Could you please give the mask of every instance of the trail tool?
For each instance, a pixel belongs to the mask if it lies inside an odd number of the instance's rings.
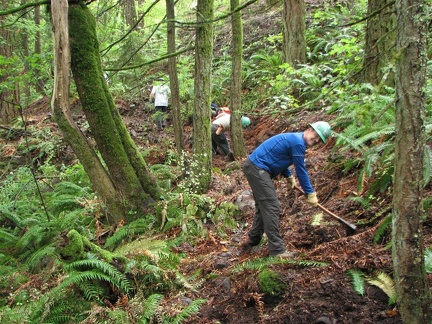
[[[319,202],[317,206],[323,211],[329,215],[335,218],[339,221],[347,226],[353,230],[355,230],[357,229],[356,225],[353,224],[340,217],[329,210],[320,204],[319,205]],[[299,187],[296,184],[295,189],[296,189],[300,192],[304,194],[305,194],[303,190]]]

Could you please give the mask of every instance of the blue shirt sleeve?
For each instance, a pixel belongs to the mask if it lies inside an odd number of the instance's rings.
[[[299,182],[305,194],[308,194],[314,192],[314,189],[311,184],[309,178],[308,173],[306,169],[305,162],[305,152],[298,152],[297,153],[295,149],[293,149],[293,162]]]

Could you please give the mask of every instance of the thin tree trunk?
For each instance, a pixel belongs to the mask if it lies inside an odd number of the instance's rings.
[[[42,40],[40,30],[39,32],[40,20],[40,6],[36,6],[34,9],[34,20],[35,24],[38,28],[35,35],[35,53],[40,55],[41,53],[41,44]],[[36,86],[36,91],[39,93],[44,93],[44,84],[42,80],[40,75],[37,75]]]
[[[283,0],[283,51],[283,56],[284,62],[289,63],[292,67],[297,68],[298,65],[306,62],[306,57],[305,16],[306,13],[304,0]]]
[[[230,132],[232,143],[233,152],[235,157],[243,157],[246,155],[243,135],[243,130],[241,124],[241,98],[242,76],[243,39],[243,34],[241,12],[240,11],[233,13],[231,18],[232,26],[232,71],[231,90],[230,94],[231,100],[231,119]],[[240,0],[231,0],[230,3],[232,12],[240,5]]]
[[[211,102],[211,72],[213,45],[213,10],[214,0],[198,0],[197,7],[197,20],[195,54],[194,104],[193,135],[193,149],[195,164],[193,173],[199,175],[199,183],[195,189],[198,192],[205,192],[209,187],[212,178],[211,169],[212,162],[211,141],[211,111],[210,106]]]
[[[177,59],[174,55],[168,59],[171,96],[171,107],[173,119],[173,123],[175,139],[176,149],[178,154],[180,155],[184,148],[183,135],[183,131],[180,110],[180,101],[179,86],[177,72]],[[175,42],[176,38],[175,19],[175,9],[174,0],[166,0],[167,22],[167,40],[168,54],[176,52],[176,47]]]
[[[21,42],[22,54],[25,58],[30,56],[29,43],[29,39],[28,34],[29,33],[25,32],[21,34]],[[26,80],[24,85],[24,89],[23,91],[26,98],[30,98],[31,93],[30,80]],[[24,69],[23,73],[27,75],[30,71],[29,63],[28,60],[24,60]],[[28,13],[26,13],[22,18],[23,21],[27,20],[30,18]],[[25,4],[25,0],[21,0],[21,5]]]
[[[137,21],[137,17],[135,4],[135,0],[124,0],[123,4],[124,8],[124,13],[125,21],[129,28],[133,28]]]
[[[397,51],[399,55],[397,66],[396,99],[396,135],[393,210],[393,253],[394,273],[397,296],[397,303],[403,322],[413,324],[432,323],[432,300],[426,277],[424,258],[424,245],[422,224],[423,172],[423,164],[425,141],[424,123],[425,113],[425,103],[424,90],[426,78],[427,57],[426,52],[427,17],[425,13],[426,4],[424,0],[396,0],[398,23]]]

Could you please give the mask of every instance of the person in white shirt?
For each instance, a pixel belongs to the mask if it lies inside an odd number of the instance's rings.
[[[150,95],[150,101],[154,100],[154,104],[157,115],[156,116],[156,120],[158,129],[161,130],[166,126],[165,115],[167,113],[169,100],[170,90],[169,86],[161,80],[161,84],[153,85]]]
[[[212,122],[211,128],[212,148],[212,152],[214,157],[219,149],[224,156],[226,161],[233,161],[234,159],[233,153],[231,152],[229,143],[226,136],[225,131],[228,131],[230,128],[230,109],[227,107],[221,107],[219,113]]]

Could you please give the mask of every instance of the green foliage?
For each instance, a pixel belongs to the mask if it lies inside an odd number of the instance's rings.
[[[235,218],[240,212],[237,206],[229,202],[223,202],[217,205],[213,199],[205,195],[199,195],[185,192],[183,193],[171,193],[165,197],[165,200],[159,202],[156,208],[162,219],[162,230],[166,232],[176,227],[181,228],[181,234],[177,240],[186,240],[191,237],[198,238],[203,237],[208,233],[204,225],[209,223],[214,225],[218,234],[223,236],[226,231],[236,227]]]
[[[363,295],[365,290],[364,289],[365,282],[366,282],[379,288],[389,297],[389,305],[396,304],[396,293],[395,284],[392,278],[387,274],[381,271],[376,271],[374,275],[366,275],[359,270],[351,269],[347,271],[348,276],[351,278],[351,282],[356,293]]]
[[[283,295],[287,289],[287,285],[284,281],[282,276],[278,273],[267,268],[259,273],[258,278],[258,283],[260,292],[271,297],[278,297]]]
[[[163,231],[167,231],[175,227],[180,227],[184,236],[193,236],[202,237],[206,232],[203,225],[207,221],[210,210],[212,207],[213,200],[203,195],[189,194],[188,193],[180,194],[173,193],[163,201],[158,204],[158,208],[163,218],[162,227],[163,225]]]
[[[111,236],[106,239],[105,248],[113,248],[126,239],[129,241],[136,239],[140,234],[148,233],[152,228],[152,226],[155,220],[151,215],[146,216],[148,217],[138,219],[130,223],[118,228]]]
[[[181,312],[176,315],[175,316],[172,320],[169,321],[173,323],[174,324],[178,324],[182,323],[189,317],[195,314],[200,310],[200,306],[208,301],[204,299],[196,299],[198,300],[194,300],[189,304],[181,310]]]
[[[210,220],[214,226],[218,235],[225,236],[226,231],[230,229],[234,229],[237,225],[235,221],[241,214],[241,212],[239,208],[231,202],[223,201],[210,212]]]
[[[153,294],[149,296],[148,296],[146,300],[145,301],[143,309],[144,309],[144,313],[142,314],[140,319],[140,323],[149,323],[152,319],[155,316],[158,305],[159,305],[163,298],[163,296],[159,294]]]
[[[391,231],[392,219],[392,215],[390,212],[383,220],[379,227],[377,229],[373,240],[374,244],[378,244],[381,239],[385,233],[387,233],[390,229]]]
[[[250,260],[240,263],[233,267],[232,272],[235,273],[251,270],[254,271],[261,271],[270,265],[275,264],[288,264],[296,266],[309,267],[324,267],[329,265],[323,262],[312,261],[304,260],[298,260],[284,259],[277,257],[271,258],[258,258]]]
[[[363,297],[364,293],[365,279],[364,273],[359,270],[353,269],[351,269],[347,271],[348,276],[351,278],[351,283],[355,292]]]
[[[425,263],[425,268],[427,273],[432,273],[432,245],[431,247],[427,248],[424,253]]]
[[[103,260],[97,259],[94,255],[88,254],[89,259],[78,260],[64,266],[65,271],[68,275],[62,283],[54,289],[62,289],[70,286],[75,285],[81,289],[86,299],[92,301],[102,301],[102,297],[106,295],[105,289],[110,286],[116,288],[120,294],[127,294],[131,292],[132,286],[126,276],[115,267]]]
[[[203,299],[194,300],[185,307],[179,312],[175,315],[171,316],[165,315],[161,315],[158,311],[158,307],[162,300],[163,296],[159,294],[153,294],[148,297],[144,302],[144,311],[139,317],[139,322],[137,322],[141,324],[160,323],[172,323],[178,324],[182,323],[189,317],[195,314],[199,311],[201,305],[207,301]]]
[[[173,168],[166,164],[158,164],[150,166],[150,170],[156,179],[159,186],[166,191],[169,191],[171,188],[171,184],[177,177],[175,173],[173,172]]]

